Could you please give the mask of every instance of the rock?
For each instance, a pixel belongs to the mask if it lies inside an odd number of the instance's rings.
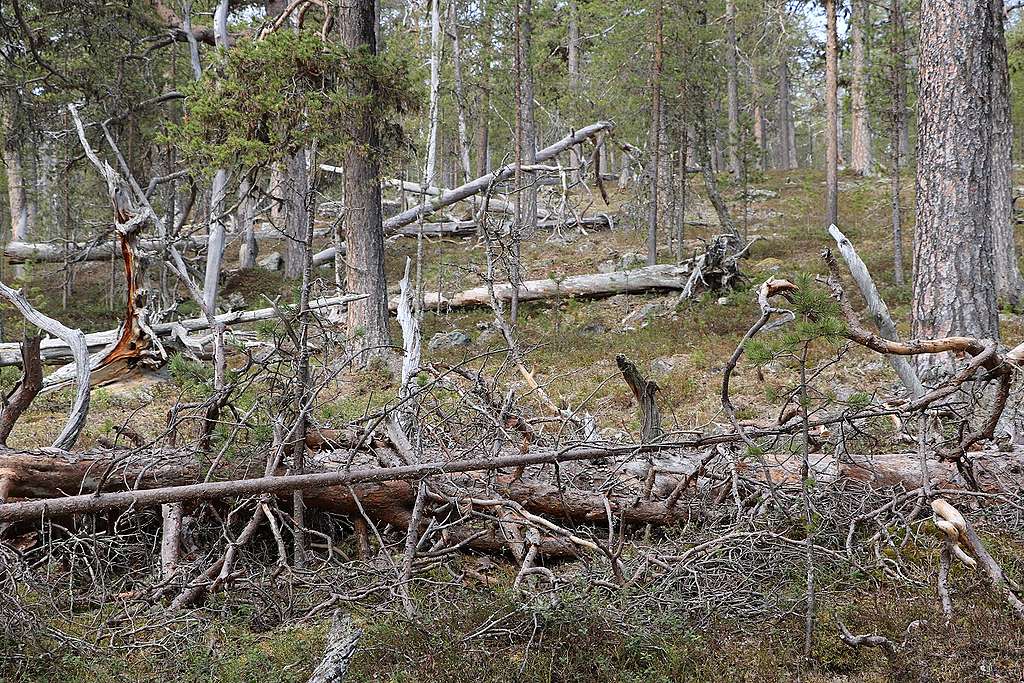
[[[607,328],[602,322],[595,320],[587,323],[579,329],[579,334],[585,336],[591,336],[604,334],[607,332]]]
[[[233,292],[222,299],[222,306],[227,311],[243,310],[246,309],[246,301],[243,295],[238,292]]]
[[[630,270],[646,266],[646,258],[635,252],[628,252],[623,254],[617,259],[609,259],[602,262],[598,265],[598,272],[607,273],[618,271]]]
[[[463,332],[459,330],[452,330],[454,331],[443,333],[438,333],[432,336],[428,344],[428,350],[432,351],[444,350],[471,345],[471,338]]]
[[[258,267],[271,271],[277,271],[283,269],[283,258],[280,252],[275,251],[270,253],[258,261]]]
[[[629,313],[622,321],[622,325],[630,327],[634,326],[639,323],[646,324],[650,318],[654,317],[664,310],[660,304],[652,302],[643,305]]]
[[[686,357],[681,355],[658,357],[650,362],[650,366],[652,373],[659,376],[667,375],[671,373],[685,362]]]
[[[721,297],[719,298],[718,298],[716,303],[720,306],[724,306],[728,304],[729,302],[729,298],[727,297]]]
[[[750,199],[769,199],[778,197],[778,192],[770,190],[757,188],[748,189],[747,194]]]
[[[635,252],[628,252],[620,257],[618,267],[619,270],[629,270],[646,266],[647,262],[646,258]]]

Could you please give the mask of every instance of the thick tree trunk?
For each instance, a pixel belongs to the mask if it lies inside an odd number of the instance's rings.
[[[991,200],[990,211],[992,227],[995,282],[997,296],[1015,309],[1019,306],[1024,295],[1024,280],[1019,269],[1016,245],[1014,239],[1012,163],[1013,134],[1007,49],[1004,28],[1004,0],[993,0],[993,40],[992,115],[992,138]]]
[[[357,366],[365,366],[375,358],[389,357],[391,340],[388,328],[388,312],[387,289],[384,268],[384,232],[382,222],[380,171],[374,152],[378,147],[378,134],[372,117],[363,115],[354,127],[355,135],[354,144],[345,154],[345,172],[344,190],[346,209],[343,225],[347,254],[344,261],[348,291],[366,294],[369,298],[347,305],[347,327],[349,350]],[[343,46],[353,50],[363,47],[376,55],[375,16],[373,0],[358,0],[340,5],[338,20]],[[357,94],[364,94],[369,84],[356,84]]]
[[[838,223],[838,161],[839,157],[838,142],[838,53],[836,19],[836,0],[825,0],[827,25],[826,32],[825,114],[826,120],[826,193],[825,224],[829,225]]]
[[[892,227],[894,258],[894,280],[897,285],[904,285],[904,270],[901,192],[901,166],[903,155],[901,134],[905,129],[905,109],[904,104],[905,76],[902,51],[902,12],[899,0],[891,0],[889,16],[891,38],[890,43],[891,72],[890,76],[891,98],[890,125],[890,195],[892,214]]]
[[[863,176],[872,174],[872,142],[866,93],[867,84],[866,31],[868,24],[868,7],[867,0],[854,0],[851,33],[853,68],[853,75],[851,87],[851,108],[852,112],[851,131],[851,167],[854,172]]]
[[[306,249],[304,238],[309,219],[308,206],[308,177],[307,150],[303,148],[298,150],[287,158],[282,192],[284,197],[285,222],[284,275],[285,279],[297,279],[302,275]]]
[[[738,91],[738,71],[736,23],[736,0],[726,0],[726,60],[728,123],[727,153],[730,173],[738,180],[742,171],[739,151],[740,133]]]
[[[913,315],[913,335],[921,339],[960,335],[997,339],[999,329],[993,268],[993,239],[991,221],[992,128],[991,123],[993,13],[990,0],[945,1],[922,4],[918,92],[919,154],[917,172]],[[949,361],[941,357],[928,364],[935,365]]]

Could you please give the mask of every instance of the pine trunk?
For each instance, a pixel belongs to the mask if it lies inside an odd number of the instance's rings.
[[[347,331],[349,338],[349,350],[356,366],[366,366],[373,358],[389,357],[390,337],[388,326],[387,290],[384,268],[384,248],[379,165],[373,153],[380,145],[372,117],[362,114],[354,127],[354,143],[344,156],[344,190],[346,209],[343,225],[347,254],[343,257],[348,291],[369,295],[367,299],[347,304]],[[373,0],[360,0],[339,5],[339,23],[342,43],[347,49],[355,50],[365,46],[371,54],[376,54],[376,17]],[[370,84],[356,83],[356,95],[365,95]]]
[[[854,172],[863,176],[870,175],[872,170],[872,145],[866,94],[867,81],[866,72],[866,39],[865,28],[868,24],[868,8],[866,0],[854,0],[854,13],[851,26],[851,34],[853,69],[851,91],[852,127],[851,134],[851,167]]]
[[[826,45],[825,103],[826,127],[826,201],[825,224],[829,225],[838,223],[838,80],[838,55],[835,0],[825,0],[827,22]]]
[[[993,44],[992,119],[992,191],[990,211],[992,224],[995,279],[997,295],[1015,310],[1021,302],[1024,286],[1017,260],[1012,211],[1013,198],[1012,164],[1013,129],[1011,115],[1010,92],[1007,49],[1003,25],[1004,5],[1003,0],[994,0],[992,4],[993,14]]]
[[[990,125],[978,125],[991,120],[993,14],[990,0],[945,1],[922,4],[918,94],[919,162],[917,166],[916,216],[914,261],[913,334],[919,338],[965,335],[998,339],[998,317],[993,269],[993,238],[991,226],[992,154],[993,133]],[[930,365],[944,363],[949,359],[938,359]]]

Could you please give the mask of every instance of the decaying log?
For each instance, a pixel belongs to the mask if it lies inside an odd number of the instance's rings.
[[[455,461],[439,460],[394,467],[365,467],[344,471],[348,451],[312,457],[309,474],[198,483],[193,454],[181,450],[125,451],[94,451],[77,456],[53,450],[37,452],[0,449],[0,463],[11,484],[12,497],[48,498],[0,505],[0,522],[22,521],[48,514],[55,516],[154,505],[178,501],[214,500],[232,496],[287,493],[301,489],[320,507],[350,514],[359,512],[349,488],[356,490],[363,504],[400,507],[406,511],[394,519],[399,524],[405,523],[415,495],[411,482],[427,476],[445,475],[472,496],[484,496],[483,482],[467,473],[519,468],[534,465],[619,458],[622,471],[647,469],[647,458],[638,455],[651,452],[659,475],[651,501],[639,501],[627,495],[608,497],[613,511],[630,522],[664,524],[687,519],[664,506],[657,496],[668,496],[680,480],[706,464],[705,454],[666,444],[641,447],[574,447],[559,451],[543,451]],[[820,483],[853,480],[879,487],[902,485],[914,489],[922,482],[918,453],[834,456],[816,453],[811,475]],[[588,491],[557,488],[543,481],[497,477],[493,490],[537,513],[581,521],[598,521],[606,515],[603,495]],[[1016,493],[1024,489],[1024,449],[1007,452],[977,452],[972,462],[984,491]],[[764,454],[767,471],[775,483],[798,486],[802,480],[800,459],[790,454]],[[928,461],[928,472],[933,490],[966,488],[966,484],[953,462]],[[756,463],[741,463],[737,469],[748,479],[763,480],[765,469]],[[102,480],[104,492],[94,493]]]
[[[62,262],[66,259],[73,262],[108,261],[112,258],[122,258],[122,250],[119,240],[97,243],[75,243],[67,245],[60,243],[41,242],[37,243],[14,241],[8,243],[4,249],[4,254],[11,263],[40,262]],[[161,252],[166,246],[162,240],[139,240],[137,247],[140,251],[151,252]],[[205,249],[206,241],[196,238],[176,240],[175,245],[179,248]]]
[[[453,237],[475,235],[478,231],[478,223],[474,220],[427,223],[402,226],[389,231],[389,234],[406,237],[417,237],[421,232],[426,237]],[[578,218],[567,217],[563,220],[554,219],[540,221],[536,224],[538,229],[552,229],[576,227],[594,229],[611,229],[613,220],[606,213],[593,216],[586,216]],[[332,246],[316,253],[313,259],[313,265],[319,267],[333,264],[336,249]],[[342,244],[342,253],[344,254],[344,244]]]
[[[543,279],[523,282],[518,289],[520,302],[562,298],[611,296],[617,294],[664,290],[683,290],[689,281],[692,269],[688,262],[681,265],[658,265],[639,268],[633,270],[570,276],[561,280]],[[457,308],[490,305],[490,294],[486,285],[449,295],[435,292],[426,294],[424,300],[427,307]],[[503,302],[511,301],[513,290],[510,284],[494,284],[494,297]]]

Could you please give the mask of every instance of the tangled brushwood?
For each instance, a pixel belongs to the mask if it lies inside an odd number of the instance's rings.
[[[721,415],[700,430],[678,431],[664,424],[658,408],[658,385],[623,355],[616,360],[641,412],[638,441],[603,441],[590,405],[567,406],[538,382],[491,285],[488,289],[503,347],[453,364],[423,364],[407,276],[397,306],[405,344],[403,367],[377,371],[402,377],[392,396],[351,422],[333,423],[320,408],[331,403],[348,368],[332,323],[315,311],[274,310],[281,326],[270,340],[216,344],[234,359],[211,390],[200,383],[169,411],[164,435],[152,442],[123,424],[107,447],[74,453],[62,447],[33,451],[3,450],[0,563],[3,657],[16,667],[30,668],[44,652],[94,653],[112,647],[169,653],[198,634],[208,616],[244,610],[255,628],[333,620],[324,659],[309,680],[331,680],[360,649],[360,622],[428,613],[469,587],[512,596],[508,619],[527,629],[522,610],[541,615],[595,596],[617,606],[613,619],[631,628],[666,610],[705,625],[730,617],[802,616],[805,655],[813,654],[817,607],[843,586],[930,586],[947,618],[979,592],[958,595],[948,579],[958,563],[977,573],[990,595],[1024,619],[1024,597],[990,539],[1024,532],[1021,495],[1019,348],[1006,351],[990,341],[969,338],[899,341],[880,313],[882,335],[869,331],[851,305],[835,257],[825,251],[827,278],[771,279],[755,288],[760,314],[722,368]],[[826,372],[858,352],[884,354],[902,380],[888,395],[833,395]],[[793,377],[773,416],[743,416],[731,399],[730,384],[740,370]],[[840,621],[837,638],[853,647],[877,647],[895,658],[916,632],[855,635]],[[906,357],[942,353],[949,370],[931,386],[920,382]],[[839,244],[872,313],[883,309],[855,253],[844,237]],[[201,377],[206,366],[178,355],[171,371]],[[26,346],[26,387],[38,362],[39,344]],[[10,399],[5,415],[15,420],[28,403]],[[32,316],[35,310],[13,289],[5,294]],[[103,634],[82,632],[84,612]],[[473,639],[498,627],[487,621]],[[73,410],[69,430],[83,417]]]

